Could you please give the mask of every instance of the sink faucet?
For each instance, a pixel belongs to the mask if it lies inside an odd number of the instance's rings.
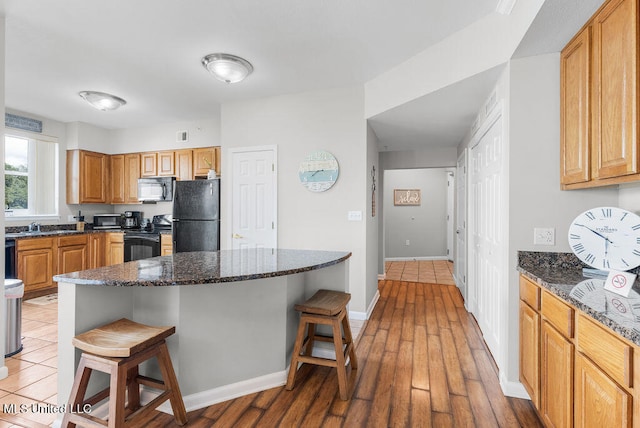
[[[33,223],[29,224],[28,229],[29,232],[37,231],[40,232],[40,224],[35,222],[31,222]]]

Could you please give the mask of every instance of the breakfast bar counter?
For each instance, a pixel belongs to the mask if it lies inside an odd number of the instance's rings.
[[[53,278],[58,282],[59,298],[58,404],[64,404],[70,391],[80,354],[71,344],[71,339],[77,334],[121,318],[127,318],[144,324],[176,327],[176,333],[167,342],[187,410],[192,410],[242,395],[284,384],[298,324],[298,316],[293,305],[307,299],[320,289],[349,291],[348,276],[350,252],[276,249],[247,249],[184,253],[146,259],[95,269],[59,275]],[[150,366],[145,368],[151,376],[156,375],[157,367]],[[99,390],[99,381],[89,389]]]

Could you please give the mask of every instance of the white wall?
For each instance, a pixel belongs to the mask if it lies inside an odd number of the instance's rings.
[[[510,86],[509,179],[510,184],[509,201],[509,287],[510,293],[506,300],[509,309],[508,336],[508,366],[501,369],[509,382],[518,382],[518,275],[517,270],[517,250],[563,252],[570,252],[567,237],[569,223],[581,212],[593,206],[618,206],[618,188],[606,188],[565,191],[560,191],[559,100],[560,77],[559,64],[559,53],[539,56],[514,60],[510,64]],[[533,244],[533,227],[555,227],[556,246],[539,246]]]
[[[378,292],[377,274],[378,273],[378,257],[379,249],[378,245],[379,237],[379,229],[381,206],[379,198],[380,193],[378,189],[379,183],[380,171],[378,147],[378,139],[371,127],[367,123],[367,171],[369,172],[367,176],[366,187],[367,198],[364,216],[366,220],[366,293],[365,300],[369,306]],[[372,210],[372,202],[375,192],[375,216]],[[372,178],[372,168],[375,168],[375,176]],[[375,181],[376,188],[374,193],[372,187]]]
[[[368,271],[376,268],[366,263],[367,237],[365,224],[369,186],[368,176],[367,131],[363,108],[363,90],[359,88],[341,88],[274,97],[222,105],[221,134],[223,171],[230,171],[228,152],[229,148],[271,145],[278,145],[278,246],[283,248],[351,251],[350,268],[350,291],[352,295],[350,311],[364,312],[368,304],[365,291],[367,286]],[[299,183],[297,174],[300,163],[308,153],[319,149],[327,150],[336,157],[340,166],[340,175],[335,185],[326,192],[312,193]],[[222,200],[230,200],[231,182],[228,178],[222,181]],[[354,222],[346,220],[348,211],[362,211],[363,221]],[[222,222],[220,235],[231,234],[230,222]]]
[[[385,170],[415,168],[452,167],[456,167],[457,155],[457,151],[456,147],[433,147],[420,150],[392,151],[380,152],[381,165]]]
[[[447,205],[447,170],[443,168],[428,168],[422,169],[387,170],[384,173],[385,215],[385,259],[402,258],[406,259],[417,258],[446,258],[447,242],[447,229],[446,225]],[[394,206],[394,189],[420,189],[422,199],[420,206]],[[408,240],[410,245],[405,245]]]

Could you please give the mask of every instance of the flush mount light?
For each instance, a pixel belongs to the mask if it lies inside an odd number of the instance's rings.
[[[228,83],[236,83],[245,79],[253,70],[253,66],[246,60],[240,57],[234,55],[222,53],[214,53],[203,57],[201,61],[204,67],[210,72],[219,80]]]
[[[83,91],[78,94],[92,106],[99,110],[104,111],[114,110],[126,104],[125,100],[116,96],[107,93],[91,91]]]

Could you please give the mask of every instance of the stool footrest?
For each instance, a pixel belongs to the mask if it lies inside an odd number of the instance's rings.
[[[313,338],[314,342],[315,340],[323,342],[334,343],[334,338],[330,336],[320,335],[315,335]],[[342,340],[343,344],[347,344],[347,340],[343,337]],[[305,341],[305,345],[309,338],[310,339],[308,336],[306,340]]]
[[[166,386],[164,382],[160,380],[145,376],[139,375],[136,378],[137,383],[157,389],[166,390]]]

